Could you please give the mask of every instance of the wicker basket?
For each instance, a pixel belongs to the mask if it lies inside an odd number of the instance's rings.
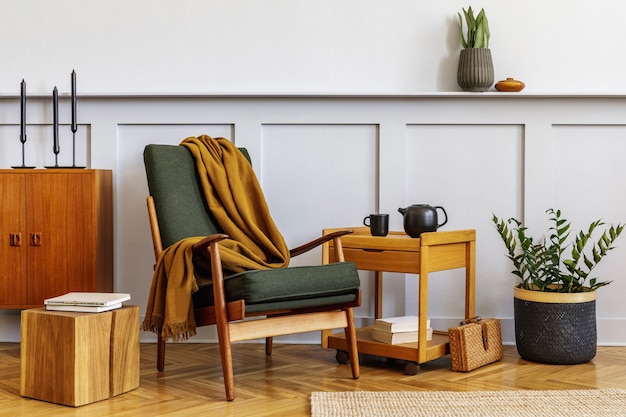
[[[458,371],[467,372],[502,359],[503,355],[500,320],[494,319],[480,319],[480,317],[476,317],[464,321],[458,326],[448,329],[451,365],[452,371]]]
[[[519,355],[524,359],[536,362],[552,364],[576,364],[588,362],[596,355],[597,338],[596,319],[596,307],[595,292],[570,294],[562,293],[548,293],[523,290],[516,288],[514,302],[516,344]],[[571,295],[574,301],[568,300],[556,301]],[[538,301],[542,296],[549,297],[547,302]]]

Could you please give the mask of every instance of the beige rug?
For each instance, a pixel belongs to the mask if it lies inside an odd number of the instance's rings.
[[[597,389],[599,390],[505,391],[456,392],[435,391],[393,392],[312,392],[311,397],[311,405],[312,417],[351,417],[388,416],[407,417],[412,416],[445,417],[567,417],[626,416],[626,390],[612,389]]]

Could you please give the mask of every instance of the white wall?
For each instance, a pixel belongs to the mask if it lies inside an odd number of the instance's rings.
[[[445,206],[452,218],[446,227],[478,229],[478,313],[505,319],[505,340],[511,342],[511,282],[501,278],[510,270],[489,220],[492,210],[502,216],[522,216],[533,225],[541,225],[544,208],[556,205],[583,222],[598,214],[612,221],[625,221],[626,203],[609,190],[623,189],[626,172],[614,159],[605,171],[606,161],[624,153],[623,135],[626,124],[625,96],[611,93],[626,92],[622,58],[609,47],[624,39],[622,19],[626,6],[616,1],[599,0],[591,11],[583,2],[570,2],[566,8],[533,0],[519,6],[491,0],[473,6],[486,8],[490,20],[496,79],[513,76],[528,83],[523,95],[455,94],[458,49],[456,13],[465,2],[363,1],[184,1],[115,0],[106,2],[24,0],[19,2],[0,1],[0,46],[4,53],[0,65],[0,168],[19,164],[19,106],[16,99],[21,78],[27,79],[29,94],[41,96],[29,99],[28,157],[39,167],[50,162],[49,95],[55,84],[61,90],[62,158],[68,158],[67,97],[71,69],[78,72],[79,101],[78,164],[114,170],[116,289],[133,293],[133,300],[144,307],[153,262],[144,204],[147,190],[140,153],[146,143],[177,143],[186,136],[203,133],[228,136],[250,150],[278,222],[292,246],[314,236],[322,227],[356,225],[373,209],[394,213],[397,207],[423,202]],[[602,344],[626,344],[624,307],[619,295],[624,293],[626,281],[619,279],[625,244],[602,270],[616,279],[611,291],[602,291],[598,314]],[[445,324],[458,318],[455,273],[440,273],[440,284],[433,284],[432,317]],[[414,313],[415,279],[392,275],[385,283],[385,314]],[[286,196],[276,181],[301,177],[307,183],[299,190],[317,189],[338,198],[336,211],[318,207],[318,196],[305,192]],[[19,340],[19,312],[0,311],[0,340]],[[362,274],[366,297],[358,316],[372,317],[371,277]],[[580,158],[595,155],[577,183],[568,174],[579,171]],[[577,96],[538,94],[532,92],[573,92],[606,93]],[[301,224],[292,213],[313,212],[311,220]],[[305,147],[310,159],[286,158]],[[339,188],[327,168],[329,155],[340,183]],[[578,62],[578,51],[593,54],[590,61]],[[603,187],[595,187],[591,180],[600,171]],[[392,216],[392,227],[402,228],[398,214]]]
[[[143,147],[150,143],[178,144],[185,136],[203,134],[229,137],[239,146],[248,147],[272,213],[291,248],[317,237],[323,227],[359,226],[364,216],[375,211],[389,212],[391,229],[402,230],[402,218],[396,209],[418,202],[444,206],[450,218],[444,230],[477,229],[477,275],[476,310],[481,316],[502,318],[505,343],[513,343],[512,294],[514,279],[508,259],[490,220],[493,213],[505,217],[520,217],[539,236],[544,229],[546,208],[561,208],[579,229],[600,216],[608,222],[626,222],[626,201],[621,192],[626,185],[626,168],[621,162],[626,134],[626,95],[577,95],[437,93],[418,95],[316,95],[128,96],[106,95],[79,98],[78,164],[114,170],[114,226],[115,290],[131,293],[133,302],[145,309],[154,261],[145,206],[148,191],[142,161]],[[621,300],[626,288],[622,273],[626,265],[626,244],[618,243],[618,247],[596,272],[604,279],[616,281],[607,289],[600,290],[598,307],[599,343],[626,345],[626,306]],[[447,329],[463,317],[463,270],[430,274],[429,315],[436,329]],[[40,167],[49,163],[51,153],[50,99],[44,97],[29,99],[27,163]],[[385,274],[383,315],[417,314],[417,280],[411,275]],[[20,164],[19,126],[10,117],[17,104],[16,98],[0,97],[0,137],[4,138],[0,167]],[[362,272],[363,303],[355,313],[360,320],[373,318],[373,274]],[[67,96],[61,100],[61,161],[67,161],[71,154]],[[19,340],[18,313],[0,311],[1,340]],[[293,264],[321,262],[319,250],[295,259]],[[192,342],[214,340],[213,330],[204,328]],[[291,341],[318,341],[317,334],[287,338]],[[143,340],[153,340],[152,334],[143,334]]]
[[[69,72],[77,70],[80,90],[91,93],[121,92],[426,92],[458,90],[456,72],[459,50],[457,12],[471,3],[475,9],[485,8],[490,22],[496,80],[513,77],[527,82],[527,92],[603,92],[626,91],[626,65],[620,46],[626,37],[626,27],[623,23],[626,4],[618,0],[570,1],[565,4],[557,1],[533,0],[517,3],[489,0],[478,2],[459,1],[371,0],[111,0],[106,1],[62,0],[0,0],[0,15],[0,93],[18,93],[20,79],[26,78],[30,93],[50,93],[56,84],[61,92],[69,92]]]

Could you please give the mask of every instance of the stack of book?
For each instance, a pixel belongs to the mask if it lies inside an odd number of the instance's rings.
[[[397,317],[378,319],[375,322],[370,332],[371,338],[377,341],[395,345],[395,344],[414,343],[418,341],[418,316],[402,316]],[[427,320],[427,340],[432,340],[433,329],[430,326],[430,320]]]
[[[130,294],[122,293],[108,293],[86,292],[71,292],[66,294],[44,300],[46,310],[61,311],[86,312],[93,312],[97,313],[116,309],[122,307],[122,303],[130,299]]]

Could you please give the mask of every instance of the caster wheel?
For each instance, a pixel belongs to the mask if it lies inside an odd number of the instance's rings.
[[[415,375],[419,372],[420,368],[420,366],[415,362],[407,362],[405,365],[405,369],[404,371],[406,375]]]
[[[341,364],[347,364],[349,360],[349,354],[347,351],[339,350],[338,350],[336,354],[336,361]]]

